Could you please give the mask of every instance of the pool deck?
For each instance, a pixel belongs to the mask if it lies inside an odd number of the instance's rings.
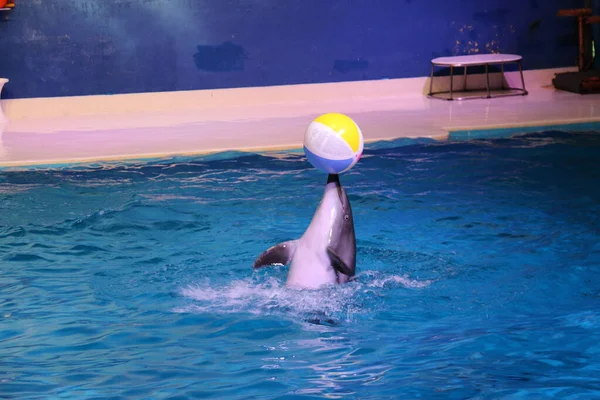
[[[366,142],[404,138],[431,138],[444,141],[450,137],[465,139],[482,136],[482,132],[516,132],[527,127],[554,127],[558,125],[600,122],[600,95],[581,95],[554,90],[551,79],[556,70],[526,71],[528,96],[450,101],[427,98],[428,78],[285,87],[234,89],[217,91],[175,92],[171,94],[153,94],[84,97],[63,99],[28,99],[3,101],[3,108],[9,120],[0,136],[0,167],[59,164],[203,154],[229,150],[258,151],[300,148],[306,127],[312,119],[322,113],[341,112],[350,115],[361,126]],[[77,106],[88,102],[87,110]],[[507,82],[517,78],[509,73]]]

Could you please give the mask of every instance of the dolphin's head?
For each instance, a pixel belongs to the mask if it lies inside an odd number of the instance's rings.
[[[340,218],[335,218],[333,222],[333,237],[337,237],[344,240],[351,237],[353,242],[355,236],[354,231],[354,227],[352,211],[350,203],[344,189],[340,184],[338,175],[329,175],[327,185],[327,189],[330,190],[335,191],[339,200],[339,203],[336,211]]]
[[[337,174],[330,174],[326,186],[326,191],[335,191],[339,202],[336,206],[335,215],[337,216],[332,220],[331,231],[329,239],[329,245],[351,270],[353,274],[355,270],[356,256],[356,250],[355,231],[351,206],[345,191],[341,185]],[[339,278],[345,282],[349,278],[343,274]]]

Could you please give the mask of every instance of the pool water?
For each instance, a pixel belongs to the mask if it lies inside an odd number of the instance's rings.
[[[0,172],[0,398],[43,399],[345,398],[384,399],[597,398],[600,387],[600,134],[547,132],[503,139],[462,142],[397,141],[369,146],[359,164],[340,177],[352,203],[357,239],[357,282],[320,290],[299,291],[284,288],[287,267],[250,268],[256,256],[275,243],[302,235],[322,195],[326,177],[308,164],[301,153],[259,155],[231,153],[202,158]]]

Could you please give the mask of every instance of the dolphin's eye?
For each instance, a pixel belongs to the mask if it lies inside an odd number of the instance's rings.
[[[347,221],[349,220],[349,215],[347,214],[344,215],[344,220]]]

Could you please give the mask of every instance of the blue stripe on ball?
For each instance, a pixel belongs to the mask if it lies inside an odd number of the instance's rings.
[[[322,171],[327,173],[338,174],[342,172],[352,164],[353,158],[341,160],[332,160],[321,157],[317,155],[312,152],[304,145],[304,151],[307,158],[310,163],[316,168]]]

